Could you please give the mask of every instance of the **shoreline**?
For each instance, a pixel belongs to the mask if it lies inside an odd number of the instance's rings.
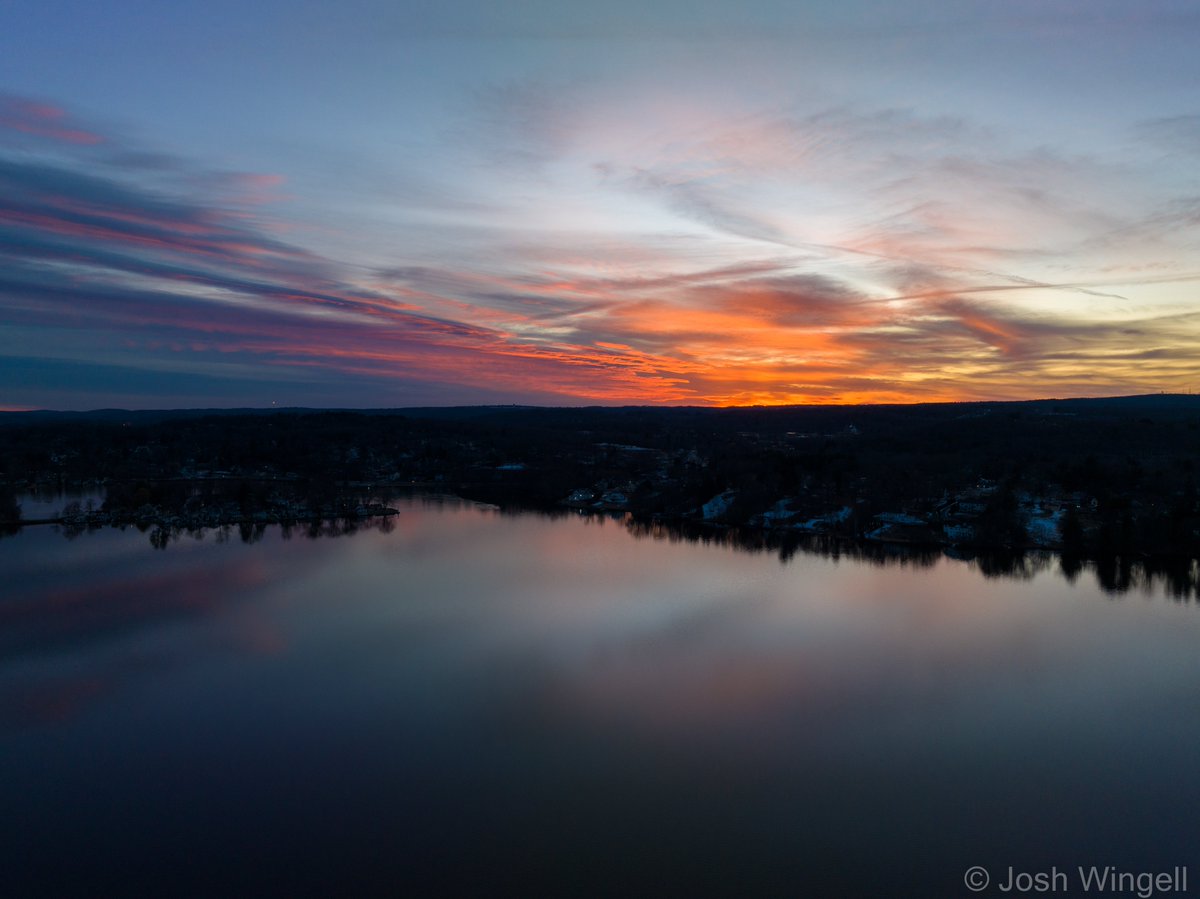
[[[842,546],[862,549],[899,550],[913,555],[936,554],[951,558],[1008,557],[1042,553],[1081,562],[1095,562],[1119,559],[1157,563],[1193,563],[1200,560],[1196,555],[1139,551],[1102,553],[1068,552],[1060,544],[959,542],[928,536],[849,534],[835,528],[821,529],[805,526],[705,520],[697,515],[670,515],[627,508],[607,508],[564,501],[554,504],[495,500],[468,489],[452,492],[426,484],[385,485],[364,483],[349,485],[386,501],[358,502],[346,497],[320,509],[300,507],[260,508],[251,511],[210,508],[195,512],[154,509],[105,511],[101,509],[8,522],[3,535],[11,536],[24,527],[60,527],[68,537],[105,528],[169,531],[173,535],[231,527],[290,526],[345,522],[361,523],[399,515],[399,510],[385,503],[399,496],[430,498],[440,497],[487,507],[506,513],[564,516],[574,514],[620,520],[685,536],[737,536],[739,542],[772,546],[832,540]]]

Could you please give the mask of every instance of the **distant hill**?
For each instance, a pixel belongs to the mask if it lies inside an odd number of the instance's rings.
[[[900,404],[816,405],[716,407],[700,406],[552,406],[506,405],[375,408],[269,407],[169,409],[151,410],[101,409],[85,411],[38,410],[0,413],[0,426],[49,422],[147,423],[213,416],[249,416],[339,413],[376,415],[401,415],[416,419],[471,422],[500,421],[572,424],[587,420],[676,417],[695,419],[768,420],[799,419],[834,422],[859,417],[913,418],[995,413],[1025,412],[1047,414],[1103,415],[1111,412],[1126,415],[1135,412],[1166,414],[1191,414],[1200,409],[1200,394],[1148,394],[1097,398],[1050,398],[1030,400]]]

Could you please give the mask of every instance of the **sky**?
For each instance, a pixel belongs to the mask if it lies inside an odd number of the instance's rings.
[[[0,409],[328,406],[357,408],[490,403],[720,405],[947,401],[1184,392],[1200,388],[1200,10],[1194,0],[835,0],[624,0],[595,4],[525,0],[283,2],[10,0],[0,7]]]

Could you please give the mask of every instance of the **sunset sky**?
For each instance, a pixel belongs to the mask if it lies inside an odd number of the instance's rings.
[[[1200,6],[1192,0],[866,0],[405,2],[11,0],[0,9],[0,408],[303,406],[381,407],[472,403],[701,404],[880,402],[1102,395],[1200,389]]]

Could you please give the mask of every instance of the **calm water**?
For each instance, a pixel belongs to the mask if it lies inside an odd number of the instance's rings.
[[[1114,865],[1131,872],[1191,865],[1189,885],[1200,889],[1200,608],[1151,590],[1108,596],[1087,575],[1070,584],[1050,565],[1027,580],[985,579],[973,565],[945,558],[925,568],[798,554],[788,561],[720,546],[634,537],[619,521],[508,516],[468,505],[408,501],[389,530],[314,540],[269,528],[256,543],[185,538],[158,552],[140,532],[104,530],[69,540],[43,527],[0,541],[0,894],[418,894],[465,889],[482,895],[509,887],[631,894],[964,895],[963,870]]]

